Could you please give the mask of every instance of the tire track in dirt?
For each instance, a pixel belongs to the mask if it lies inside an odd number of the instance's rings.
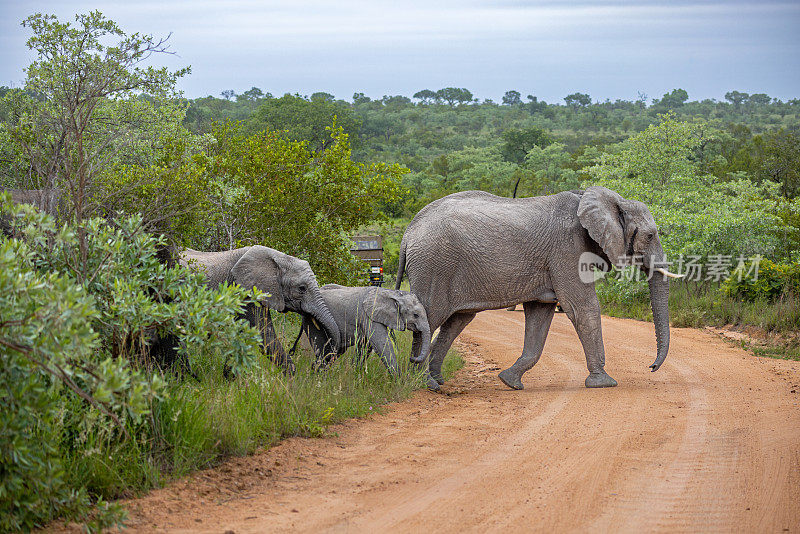
[[[437,482],[432,486],[416,494],[410,499],[397,506],[375,511],[362,521],[354,522],[356,527],[369,526],[370,530],[386,531],[395,528],[405,519],[436,505],[438,501],[445,499],[466,486],[471,486],[496,468],[497,464],[508,461],[518,454],[518,449],[529,442],[539,430],[554,419],[568,404],[574,392],[565,389],[544,406],[540,406],[540,413],[523,424],[521,428],[508,435],[503,435],[503,440],[492,445],[492,450],[467,465],[463,466],[455,473]],[[556,362],[563,369],[567,371],[567,375],[571,381],[579,381],[583,374],[580,366],[572,362]],[[507,349],[515,349],[514,343],[509,343]]]
[[[495,376],[518,357],[523,343],[524,314],[499,310],[479,314],[459,340],[468,365],[445,388],[446,396],[422,391],[408,401],[390,406],[385,414],[336,426],[332,437],[324,439],[288,439],[273,449],[194,475],[131,503],[131,532],[353,532],[560,531],[693,532],[697,531],[794,532],[800,523],[800,373],[799,363],[756,358],[708,333],[691,329],[673,329],[670,356],[657,374],[646,370],[656,350],[652,323],[603,318],[608,372],[620,382],[617,388],[590,390],[583,387],[586,361],[574,330],[563,314],[556,314],[540,363],[524,376],[525,391],[510,391]]]

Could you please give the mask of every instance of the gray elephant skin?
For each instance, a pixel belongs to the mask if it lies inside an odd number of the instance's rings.
[[[420,211],[406,229],[401,243],[397,281],[398,288],[404,274],[408,275],[411,290],[424,304],[431,330],[441,329],[431,346],[428,383],[431,390],[443,383],[441,371],[443,359],[453,341],[479,311],[504,308],[523,302],[525,317],[525,336],[522,355],[511,367],[502,371],[498,377],[512,389],[523,389],[522,375],[536,364],[541,355],[557,301],[572,321],[584,350],[589,374],[585,381],[586,387],[611,387],[618,383],[604,371],[605,357],[602,335],[600,307],[593,281],[583,282],[579,274],[581,255],[589,251],[616,266],[636,263],[648,274],[658,354],[651,368],[653,372],[663,364],[669,350],[668,277],[677,277],[664,268],[665,258],[654,219],[644,203],[623,198],[617,193],[604,187],[590,187],[583,191],[562,192],[551,196],[510,199],[478,191],[456,193],[433,202]]]
[[[423,362],[430,350],[431,334],[425,310],[416,296],[409,292],[375,287],[348,287],[330,283],[320,288],[323,297],[334,317],[340,332],[338,350],[333,347],[327,334],[308,317],[304,318],[295,346],[301,335],[306,334],[315,353],[317,368],[327,366],[353,345],[357,345],[362,359],[366,358],[370,351],[376,352],[390,372],[397,373],[397,361],[388,330],[409,330],[413,332],[413,349],[418,355],[415,363]]]
[[[217,252],[205,252],[187,249],[181,254],[180,261],[182,265],[197,266],[206,276],[209,286],[215,287],[224,282],[235,283],[248,290],[254,287],[267,294],[266,303],[266,317],[263,317],[263,310],[251,303],[247,308],[244,315],[251,325],[260,327],[266,352],[274,357],[275,362],[289,373],[294,373],[294,363],[284,349],[277,336],[271,319],[270,310],[283,313],[292,311],[316,320],[332,339],[338,340],[340,336],[339,329],[322,296],[314,274],[308,262],[265,246],[256,245],[227,251]]]

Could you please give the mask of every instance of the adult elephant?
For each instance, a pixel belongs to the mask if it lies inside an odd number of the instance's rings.
[[[332,339],[338,340],[340,335],[338,327],[320,292],[315,276],[308,262],[264,246],[254,245],[233,250],[218,252],[205,252],[187,249],[181,254],[180,261],[182,265],[197,265],[206,276],[209,286],[216,286],[224,282],[234,282],[246,289],[256,288],[266,293],[266,318],[262,317],[262,311],[253,304],[248,305],[244,315],[252,326],[260,325],[266,352],[289,373],[294,373],[294,363],[279,341],[271,320],[270,309],[283,313],[292,311],[315,319]]]
[[[637,264],[648,274],[657,344],[657,356],[650,369],[657,370],[665,360],[669,349],[668,278],[675,275],[663,268],[665,258],[652,215],[643,203],[623,198],[614,191],[601,187],[590,187],[584,191],[564,192],[549,196],[514,199],[499,197],[481,191],[470,191],[449,195],[428,205],[420,211],[407,228],[401,242],[397,286],[406,272],[411,289],[425,306],[431,330],[441,328],[432,345],[429,363],[429,387],[436,390],[443,381],[441,368],[444,357],[453,341],[479,311],[504,308],[522,302],[525,314],[525,340],[521,357],[509,368],[500,373],[499,378],[512,389],[523,389],[521,378],[540,358],[557,301],[573,323],[583,347],[589,372],[585,387],[611,387],[618,383],[604,371],[605,356],[602,337],[600,307],[592,279],[581,275],[581,263],[592,258],[619,266]]]
[[[424,308],[416,296],[409,292],[371,286],[363,287],[349,287],[328,283],[320,288],[323,297],[334,316],[340,331],[338,350],[332,347],[331,339],[312,321],[304,317],[300,331],[290,352],[294,352],[301,335],[305,333],[315,353],[317,367],[327,366],[353,345],[358,346],[362,361],[366,359],[370,351],[376,352],[390,372],[397,373],[397,361],[389,330],[409,330],[413,332],[412,347],[419,346],[417,364],[426,358],[430,348],[431,332]]]

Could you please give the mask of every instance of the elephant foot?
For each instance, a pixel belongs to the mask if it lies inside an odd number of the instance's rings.
[[[439,382],[429,375],[427,379],[427,386],[429,390],[437,392],[440,390],[441,386]]]
[[[441,372],[435,373],[437,372],[432,372],[434,373],[430,373],[430,375],[439,385],[443,385],[445,382],[445,380]]]
[[[524,385],[521,381],[521,375],[513,371],[509,368],[501,372],[498,376],[503,383],[509,387],[516,390],[520,390],[524,389]]]
[[[585,386],[588,388],[594,388],[613,387],[617,386],[617,381],[604,372],[597,373],[590,373],[585,382]]]

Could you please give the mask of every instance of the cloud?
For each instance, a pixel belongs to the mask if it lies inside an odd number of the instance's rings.
[[[471,0],[435,2],[413,0],[404,2],[339,0],[302,2],[248,1],[101,2],[97,7],[127,30],[163,35],[172,32],[171,44],[180,57],[163,59],[170,66],[192,64],[194,74],[182,83],[191,97],[231,87],[241,91],[255,84],[272,93],[325,90],[346,98],[356,89],[378,97],[383,94],[412,93],[425,86],[455,85],[468,87],[481,97],[497,98],[508,88],[530,91],[552,101],[574,90],[588,91],[597,98],[632,98],[642,88],[658,95],[680,85],[690,91],[690,98],[719,97],[730,88],[751,86],[779,97],[793,97],[800,78],[797,67],[786,68],[800,50],[796,29],[800,20],[800,5],[792,2],[753,3],[740,1],[676,2],[639,1],[635,2],[579,1],[575,2],[475,1]],[[0,77],[7,79],[24,64],[24,32],[4,22],[0,29],[4,50],[21,50],[0,59]],[[75,3],[67,9],[61,2],[44,2],[35,9],[56,12],[62,17],[94,8],[94,4]],[[16,3],[11,14],[17,21],[25,14]]]

